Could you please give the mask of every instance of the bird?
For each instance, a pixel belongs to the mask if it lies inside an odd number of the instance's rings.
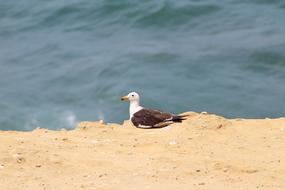
[[[181,122],[186,119],[187,115],[177,115],[164,112],[155,109],[145,108],[141,106],[140,105],[140,97],[138,93],[136,92],[130,92],[128,95],[121,97],[121,101],[128,101],[130,102],[129,109],[129,119],[133,124],[135,127],[140,128],[160,128],[165,127],[176,122]]]

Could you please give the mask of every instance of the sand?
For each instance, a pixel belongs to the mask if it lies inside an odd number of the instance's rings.
[[[127,120],[123,125],[115,124],[103,124],[99,122],[82,122],[73,130],[54,131],[40,128],[30,132],[0,131],[0,190],[76,190],[80,189],[101,190],[129,190],[138,189],[142,190],[175,189],[187,190],[191,189],[228,190],[234,190],[238,189],[245,190],[257,189],[272,190],[285,190],[285,118],[271,119],[226,119],[216,115],[188,112],[191,116],[181,124],[175,124],[165,128],[157,129],[140,129],[133,127]]]

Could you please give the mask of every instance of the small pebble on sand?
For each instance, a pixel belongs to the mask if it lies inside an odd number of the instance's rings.
[[[171,140],[169,143],[169,145],[176,145],[178,143],[174,140]]]
[[[19,163],[21,163],[25,161],[25,158],[19,154],[17,153],[15,154],[13,154],[12,157]]]
[[[94,144],[98,144],[100,142],[97,140],[91,140],[91,143]]]

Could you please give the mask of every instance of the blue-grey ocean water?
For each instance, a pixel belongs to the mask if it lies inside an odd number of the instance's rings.
[[[74,128],[77,122],[84,120],[94,120],[103,119],[107,122],[121,122],[128,117],[128,104],[120,102],[120,97],[131,91],[137,91],[141,94],[142,104],[147,107],[151,107],[174,113],[180,113],[186,111],[205,111],[229,117],[260,118],[285,116],[285,0],[152,0],[146,1],[124,0],[97,0],[93,1],[81,0],[0,0],[0,130],[31,130],[37,127],[55,129]]]

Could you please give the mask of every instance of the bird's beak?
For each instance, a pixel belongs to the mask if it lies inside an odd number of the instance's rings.
[[[121,96],[121,101],[127,101],[128,100],[128,96],[123,96],[122,98]]]

